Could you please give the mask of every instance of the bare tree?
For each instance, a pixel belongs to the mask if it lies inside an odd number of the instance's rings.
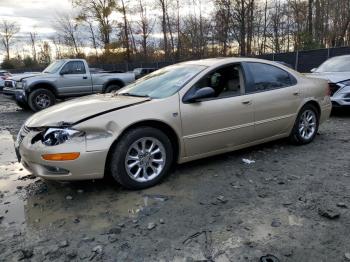
[[[40,48],[40,50],[38,54],[38,59],[40,63],[46,65],[50,64],[51,60],[51,49],[50,44],[46,41],[45,41],[39,46]]]
[[[153,28],[155,21],[148,17],[147,12],[147,8],[142,0],[139,0],[138,4],[139,10],[138,10],[140,18],[140,19],[137,23],[139,30],[141,38],[140,42],[141,42],[142,51],[144,59],[147,59],[148,55],[148,39],[153,30]]]
[[[168,5],[167,0],[158,0],[161,10],[161,25],[163,36],[163,46],[164,54],[165,58],[168,58],[169,56],[168,40],[167,33],[168,33],[167,26],[167,15]]]
[[[6,52],[6,59],[9,60],[10,58],[10,49],[13,43],[14,38],[16,34],[20,31],[20,27],[19,27],[18,23],[9,21],[7,20],[2,20],[0,24],[0,39],[3,46]]]
[[[58,34],[63,40],[65,45],[66,45],[71,48],[73,52],[76,56],[80,54],[80,45],[79,34],[78,25],[73,17],[69,14],[62,14],[56,17],[55,28]]]
[[[95,51],[95,56],[98,57],[98,51],[99,43],[97,37],[97,29],[95,25],[94,24],[94,20],[89,17],[85,16],[84,14],[80,14],[80,15],[76,17],[76,21],[80,24],[87,29],[89,36],[89,40],[91,43],[92,47]]]
[[[36,49],[37,41],[37,34],[34,30],[34,32],[29,32],[30,42],[31,47],[32,51],[32,56],[35,63],[37,60],[37,53]]]
[[[122,32],[123,40],[123,45],[126,50],[126,60],[129,61],[130,61],[131,55],[130,49],[129,34],[129,24],[127,19],[127,15],[126,4],[124,0],[119,0],[121,1],[121,5],[120,10],[123,16],[123,34]]]
[[[106,52],[109,52],[110,44],[111,43],[112,23],[110,17],[112,13],[116,8],[116,4],[115,0],[72,0],[73,7],[79,7],[81,11],[80,15],[84,16],[96,21],[98,25],[99,36],[102,43]]]
[[[57,59],[61,59],[63,57],[62,52],[62,47],[63,43],[61,43],[61,39],[60,38],[56,36],[52,36],[51,38],[50,36],[50,39],[53,44],[55,48],[55,58]]]
[[[215,22],[216,20],[215,27],[216,33],[215,33],[217,40],[218,43],[221,48],[221,55],[226,56],[228,52],[230,37],[231,28],[232,22],[231,16],[232,12],[232,5],[230,0],[216,0],[215,3],[216,10],[215,11]]]

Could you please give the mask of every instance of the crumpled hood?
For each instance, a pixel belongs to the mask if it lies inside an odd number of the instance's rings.
[[[323,79],[328,80],[333,83],[336,83],[344,81],[350,79],[350,72],[326,72],[318,73],[317,72],[313,73],[305,74],[305,76],[310,77]]]
[[[19,82],[23,80],[24,79],[37,76],[43,74],[39,72],[37,73],[27,73],[15,75],[12,78],[11,76],[11,80],[16,80],[14,81]]]
[[[119,96],[111,94],[101,94],[97,95],[94,95],[82,97],[65,102],[56,105],[41,111],[35,114],[28,119],[25,124],[28,127],[56,127],[68,125],[73,125],[86,119],[106,113],[124,108],[144,102],[150,100],[149,98],[125,96]]]

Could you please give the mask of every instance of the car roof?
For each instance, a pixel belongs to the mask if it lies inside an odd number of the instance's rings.
[[[219,57],[217,58],[213,58],[198,60],[194,60],[181,63],[182,64],[187,65],[185,64],[192,65],[199,65],[203,66],[210,67],[224,66],[231,63],[250,62],[256,62],[268,64],[281,68],[286,71],[293,74],[295,76],[302,77],[302,75],[301,74],[290,67],[274,61],[256,58],[240,57],[229,57],[221,58],[223,57]]]
[[[254,58],[242,57],[220,57],[216,58],[211,58],[207,59],[195,60],[183,62],[183,64],[191,64],[207,66],[211,66],[229,63],[248,62],[264,62],[272,64],[274,64],[274,62],[272,61]]]

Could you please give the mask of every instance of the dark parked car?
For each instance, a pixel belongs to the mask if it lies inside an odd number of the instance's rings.
[[[11,76],[11,75],[8,71],[4,70],[0,70],[0,91],[3,91],[4,84],[6,79],[10,78]]]

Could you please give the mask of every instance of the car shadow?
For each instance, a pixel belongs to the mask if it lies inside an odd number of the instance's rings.
[[[337,117],[341,117],[350,118],[350,107],[348,108],[333,108],[331,114],[331,116]]]

